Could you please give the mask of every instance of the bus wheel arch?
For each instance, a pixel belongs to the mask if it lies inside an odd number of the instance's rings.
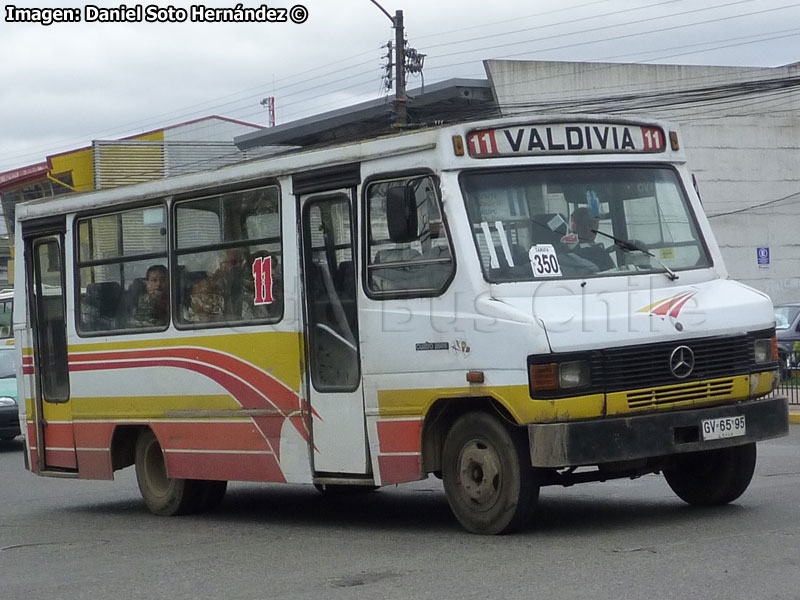
[[[422,435],[422,461],[424,473],[433,473],[441,479],[442,454],[446,436],[456,420],[462,415],[469,412],[481,411],[496,415],[511,425],[516,425],[517,423],[505,406],[493,397],[485,397],[451,398],[443,398],[436,401],[427,412],[423,426]]]
[[[135,464],[136,448],[136,443],[141,431],[148,429],[140,425],[117,425],[111,437],[110,448],[112,471],[116,471]]]

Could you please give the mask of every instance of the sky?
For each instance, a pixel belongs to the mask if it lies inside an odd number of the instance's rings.
[[[0,172],[43,161],[47,155],[89,145],[92,140],[110,140],[213,114],[267,126],[268,114],[261,99],[275,96],[277,124],[388,94],[383,82],[387,42],[395,37],[390,19],[370,0],[279,0],[266,6],[285,10],[287,22],[200,22],[188,11],[192,3],[208,9],[237,6],[237,2],[163,0],[143,3],[22,0],[4,5],[0,28]],[[459,0],[378,0],[390,15],[402,9],[408,46],[426,55],[422,77],[411,75],[408,88],[456,77],[485,78],[483,59],[583,61],[772,67],[800,61],[800,1],[784,0],[508,0],[485,2]],[[40,23],[15,21],[8,8],[41,9],[54,6],[75,8],[82,22]],[[124,7],[141,7],[142,19],[116,23],[85,20],[100,8]],[[169,7],[187,9],[185,21],[179,11],[171,11],[177,22],[157,22],[158,13],[168,17]],[[250,9],[263,6],[260,1],[244,0],[239,4]]]

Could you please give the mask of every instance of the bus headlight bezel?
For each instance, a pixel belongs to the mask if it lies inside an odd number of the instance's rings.
[[[764,365],[774,363],[778,360],[777,343],[775,336],[767,338],[756,339],[753,343],[753,357],[755,365]]]
[[[576,392],[589,393],[592,387],[592,366],[591,355],[586,353],[576,354],[559,355],[528,356],[528,367],[529,390],[531,398],[553,398],[574,396]]]

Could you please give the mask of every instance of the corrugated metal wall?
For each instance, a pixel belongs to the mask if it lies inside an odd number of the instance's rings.
[[[93,150],[95,189],[104,189],[128,185],[161,178],[217,168],[270,153],[270,149],[259,149],[255,152],[251,151],[241,151],[231,142],[128,141],[93,141]]]

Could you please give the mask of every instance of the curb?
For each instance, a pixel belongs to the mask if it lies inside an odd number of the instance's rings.
[[[794,424],[800,424],[800,413],[796,412],[790,412],[789,415],[789,423]]]

